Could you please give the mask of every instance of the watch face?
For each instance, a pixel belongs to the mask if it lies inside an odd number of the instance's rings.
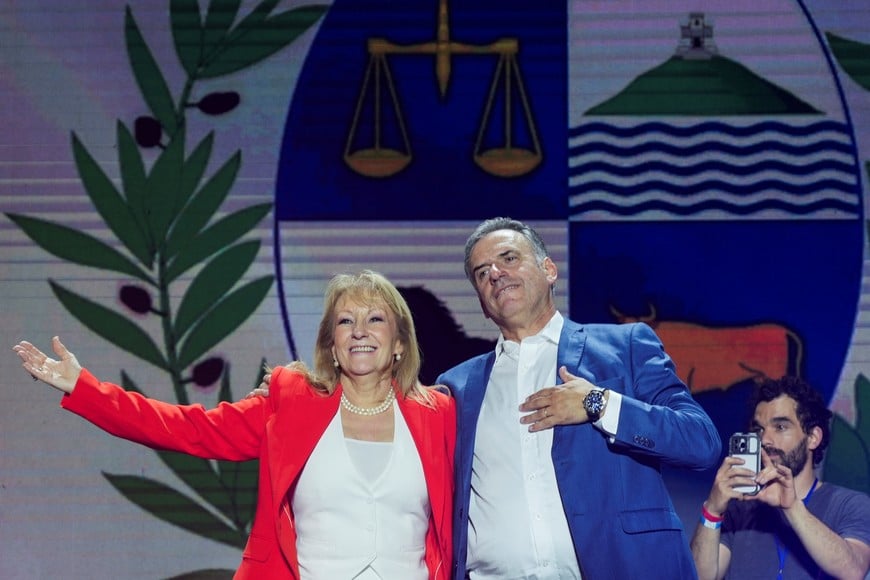
[[[604,401],[603,392],[600,390],[595,390],[588,393],[584,400],[584,407],[588,415],[596,419],[603,409]]]

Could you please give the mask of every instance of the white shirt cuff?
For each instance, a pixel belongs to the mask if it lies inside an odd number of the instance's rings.
[[[592,424],[605,433],[610,436],[610,441],[612,444],[615,440],[615,436],[618,430],[618,425],[621,408],[622,395],[610,389],[605,411],[599,419]]]

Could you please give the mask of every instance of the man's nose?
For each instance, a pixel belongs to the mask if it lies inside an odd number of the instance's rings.
[[[489,269],[489,276],[491,281],[493,282],[497,280],[504,275],[504,272],[497,267],[499,266],[492,264]]]

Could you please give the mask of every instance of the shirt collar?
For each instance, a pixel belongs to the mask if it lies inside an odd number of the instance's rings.
[[[558,345],[564,322],[564,318],[557,310],[546,325],[537,334],[526,338],[540,338],[553,344]],[[496,362],[505,351],[504,346],[506,340],[501,332],[495,346]]]

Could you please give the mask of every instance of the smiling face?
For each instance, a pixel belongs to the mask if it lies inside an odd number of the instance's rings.
[[[804,470],[812,468],[811,454],[807,451],[818,447],[820,434],[818,428],[814,428],[810,433],[805,433],[797,415],[797,405],[795,400],[786,395],[780,395],[774,399],[757,404],[752,426],[761,437],[762,445],[773,463],[787,466],[795,477]]]
[[[376,384],[385,379],[390,380],[395,354],[401,354],[404,350],[393,314],[386,305],[377,303],[369,304],[360,303],[345,296],[337,301],[333,314],[334,321],[332,355],[338,362],[343,382],[350,382],[356,385]]]
[[[540,331],[555,313],[555,306],[551,289],[557,278],[557,268],[548,256],[539,264],[531,244],[520,232],[509,230],[497,230],[480,239],[471,251],[469,263],[473,282],[484,313],[498,325],[506,339],[519,341]]]

